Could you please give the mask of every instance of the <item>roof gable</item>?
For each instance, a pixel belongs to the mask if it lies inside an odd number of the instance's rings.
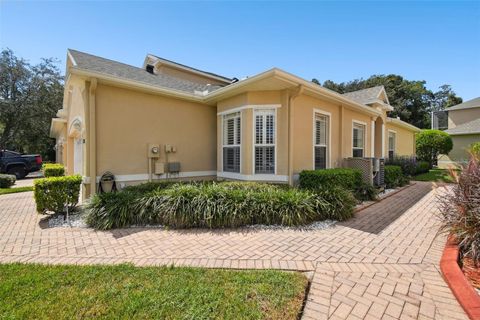
[[[377,86],[360,90],[344,93],[343,95],[351,99],[363,104],[370,104],[375,102],[379,100],[384,103],[389,104],[388,98],[385,90],[383,85],[381,86]]]

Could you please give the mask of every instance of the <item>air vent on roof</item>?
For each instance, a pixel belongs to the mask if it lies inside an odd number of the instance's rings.
[[[154,66],[149,64],[147,64],[146,67],[146,71],[152,74],[154,74]]]
[[[231,80],[231,83],[235,83],[239,81],[239,79],[235,77]]]

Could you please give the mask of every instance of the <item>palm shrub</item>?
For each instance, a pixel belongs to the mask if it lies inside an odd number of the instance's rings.
[[[378,199],[379,190],[374,186],[373,185],[368,183],[362,182],[362,184],[361,184],[355,188],[354,195],[357,200],[362,201],[373,201]]]
[[[130,188],[116,193],[94,195],[87,208],[87,223],[91,226],[98,229],[107,229],[123,227],[135,224],[160,224],[175,228],[213,228],[236,227],[255,224],[295,226],[329,218],[331,219],[344,220],[352,216],[354,203],[349,192],[342,190],[335,193],[329,192],[325,194],[274,185],[255,183],[241,183],[235,182],[219,183],[212,182],[208,183],[179,183],[145,193],[139,192]]]
[[[461,252],[466,256],[472,258],[477,265],[480,263],[480,170],[480,166],[478,157],[472,156],[467,166],[463,168],[460,174],[452,170],[451,174],[457,182],[451,191],[446,194],[442,194],[439,198],[440,206],[440,212],[443,223],[443,229],[453,234],[458,242]]]
[[[14,175],[4,174],[0,174],[0,188],[9,188],[16,183],[16,176]]]

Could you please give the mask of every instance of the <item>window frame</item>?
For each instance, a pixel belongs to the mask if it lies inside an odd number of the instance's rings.
[[[388,145],[387,152],[388,158],[390,158],[390,151],[393,151],[393,155],[392,158],[394,158],[396,153],[397,141],[397,132],[394,130],[390,130],[389,128],[388,132],[387,141],[387,147]],[[393,134],[394,136],[393,146],[393,150],[390,149],[390,134]]]
[[[352,145],[351,152],[352,150],[352,157],[355,157],[354,152],[354,150],[362,150],[362,156],[359,158],[363,158],[366,157],[365,151],[366,149],[367,126],[367,123],[360,121],[356,120],[352,120],[352,135],[351,139]],[[363,134],[362,139],[363,143],[363,147],[355,147],[354,144],[354,132],[356,128],[356,126],[362,126],[363,128]]]
[[[268,176],[277,174],[277,164],[278,160],[277,153],[277,140],[278,136],[277,132],[278,128],[277,121],[277,108],[253,108],[252,127],[252,174],[255,175],[268,175]],[[256,118],[257,114],[264,114],[265,116],[263,123],[266,124],[266,116],[269,115],[273,115],[273,136],[274,144],[263,143],[257,144],[256,139]],[[274,171],[271,173],[256,173],[256,147],[274,147]],[[262,142],[266,142],[266,125],[262,129],[264,135],[262,140]]]
[[[316,147],[321,145],[316,145],[316,116],[319,115],[327,117],[327,126],[326,135],[327,133],[326,142],[326,165],[325,169],[331,168],[331,122],[332,116],[331,118],[331,113],[320,109],[313,109],[313,128],[312,143],[313,147],[312,152],[312,166],[313,170],[317,170],[315,164],[315,155]]]
[[[235,111],[227,113],[221,115],[222,119],[222,132],[221,130],[222,138],[222,151],[221,153],[222,157],[221,161],[222,167],[222,172],[237,173],[241,173],[242,167],[242,127],[243,119],[241,111]],[[225,148],[239,148],[239,170],[235,171],[225,170],[224,156],[224,152]],[[231,118],[235,119],[234,122],[234,133],[233,131],[234,136],[233,141],[234,139],[234,144],[230,144],[226,143],[225,138],[225,127],[227,118]],[[240,124],[238,128],[236,119],[240,119]],[[240,143],[235,143],[237,142],[237,138],[239,138]],[[236,129],[240,129],[238,133]]]

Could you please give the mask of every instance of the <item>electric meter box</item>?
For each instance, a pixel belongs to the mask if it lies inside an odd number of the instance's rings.
[[[159,144],[154,144],[150,143],[149,145],[148,143],[148,157],[151,158],[158,158],[160,155],[160,148]]]

